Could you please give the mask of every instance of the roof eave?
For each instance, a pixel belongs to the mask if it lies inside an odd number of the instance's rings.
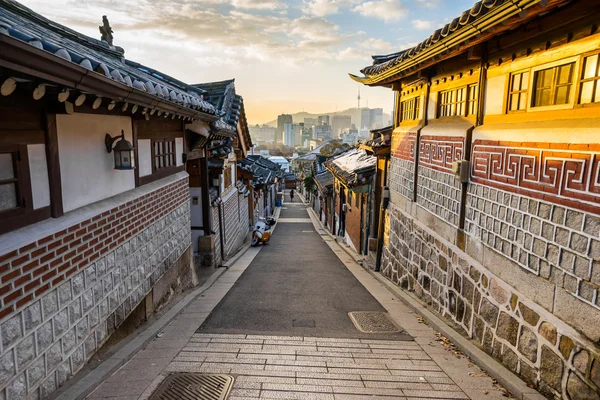
[[[164,111],[186,117],[208,121],[213,121],[220,118],[215,115],[190,109],[171,102],[165,101],[157,97],[114,81],[100,74],[68,61],[16,39],[5,35],[0,35],[0,45],[3,50],[0,54],[0,66],[12,70],[59,85],[113,99],[118,101],[131,102],[149,108],[158,108]]]
[[[409,71],[411,75],[426,67],[426,65],[418,66],[422,63],[441,54],[446,51],[450,51],[451,57],[457,54],[449,50],[468,40],[475,38],[483,32],[498,25],[526,9],[536,5],[543,0],[523,0],[519,1],[512,1],[506,2],[495,9],[491,10],[479,19],[461,29],[458,30],[449,36],[440,40],[432,46],[399,64],[378,74],[361,77],[350,74],[352,79],[367,86],[380,86],[384,84],[390,84],[392,80],[396,80],[406,71],[410,68],[414,68]],[[469,46],[464,46],[458,51],[461,53],[484,40],[480,40],[469,43]]]

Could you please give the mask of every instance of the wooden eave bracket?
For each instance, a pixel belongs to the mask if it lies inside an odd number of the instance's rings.
[[[17,39],[4,35],[0,35],[0,46],[2,50],[0,54],[0,66],[58,85],[122,102],[131,102],[150,109],[157,108],[169,113],[210,122],[218,120],[218,116],[187,108],[174,103],[168,102],[137,89],[125,86],[106,77],[101,74],[88,70],[78,65],[63,59],[43,50],[36,48]]]

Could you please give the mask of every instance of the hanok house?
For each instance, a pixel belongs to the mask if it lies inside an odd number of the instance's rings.
[[[600,154],[600,34],[598,30],[600,8],[585,0],[526,1],[480,1],[415,47],[388,56],[375,56],[373,65],[363,69],[364,76],[353,78],[367,85],[391,87],[397,96],[389,173],[390,201],[385,218],[382,273],[395,283],[421,297],[434,310],[448,318],[483,349],[548,397],[566,399],[599,399],[600,387],[600,172],[597,161]]]
[[[204,149],[188,159],[188,171],[194,178],[190,180],[192,195],[192,234],[196,250],[202,259],[202,264],[218,266],[233,255],[249,237],[250,227],[252,223],[247,199],[250,194],[249,188],[238,175],[238,163],[245,157],[252,146],[242,97],[236,93],[234,80],[192,85],[195,89],[203,91],[203,95],[215,108],[218,114],[222,116],[220,120],[212,123],[207,136],[200,132],[190,132],[190,142],[194,142],[193,149]]]
[[[377,166],[373,182],[371,193],[372,197],[371,208],[371,213],[368,246],[368,257],[367,262],[376,272],[380,270],[381,259],[383,247],[383,241],[377,239],[383,236],[384,220],[384,206],[387,199],[384,199],[386,189],[388,185],[388,173],[390,161],[391,149],[391,139],[393,126],[389,126],[384,128],[376,129],[371,131],[372,139],[359,143],[359,147],[363,149],[369,155],[375,156],[377,160]]]
[[[246,185],[250,184],[251,192],[249,199],[249,206],[251,222],[255,224],[258,219],[273,216],[275,209],[275,204],[279,187],[283,177],[283,171],[279,164],[274,163],[264,157],[257,155],[250,155],[238,162],[238,175]]]
[[[184,131],[200,121],[208,123],[219,119],[214,106],[202,99],[202,91],[150,68],[126,59],[123,49],[112,45],[112,32],[106,20],[103,28],[103,41],[90,38],[44,18],[14,1],[0,0],[0,336],[0,398],[46,398],[80,368],[130,315],[140,321],[166,300],[172,288],[192,286],[195,281],[192,253],[188,176],[184,169],[183,155],[186,151]]]
[[[330,228],[333,222],[332,215],[333,206],[332,199],[333,188],[334,180],[333,176],[329,171],[325,170],[315,175],[314,178],[315,184],[317,188],[317,193],[313,206],[314,211],[317,213],[320,221],[325,227]]]
[[[334,220],[331,225],[332,233],[337,236],[344,237],[344,242],[357,253],[366,255],[370,223],[370,210],[372,179],[377,169],[377,158],[366,153],[363,149],[353,148],[329,159],[324,164],[326,169],[330,171],[334,178],[332,207]]]

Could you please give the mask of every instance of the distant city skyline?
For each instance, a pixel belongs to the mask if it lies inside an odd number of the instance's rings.
[[[102,23],[102,15],[107,16],[114,31],[114,45],[124,48],[126,58],[151,67],[190,84],[236,78],[236,91],[243,96],[249,124],[260,124],[276,119],[279,114],[306,111],[317,115],[356,107],[359,86],[362,107],[383,108],[385,113],[390,113],[393,106],[393,93],[387,88],[362,87],[348,77],[348,73],[358,74],[360,69],[371,63],[370,55],[396,52],[413,46],[429,37],[435,29],[472,7],[474,0],[233,0],[184,0],[161,2],[153,0],[101,0],[91,1],[55,0],[19,0],[26,6],[50,19],[91,37],[99,38],[98,26]]]

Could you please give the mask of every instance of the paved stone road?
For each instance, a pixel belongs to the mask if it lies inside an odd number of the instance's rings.
[[[377,395],[377,399],[426,398],[469,399],[461,390],[422,349],[417,343],[410,341],[398,341],[281,336],[205,334],[196,334],[168,367],[169,371],[232,373],[236,378],[230,400],[253,398],[358,399]]]
[[[325,242],[312,225],[306,224],[307,212],[301,204],[285,204],[271,245],[260,250],[252,248],[204,294],[198,297],[150,343],[132,359],[91,393],[89,399],[132,400],[146,400],[170,372],[203,372],[232,374],[235,378],[230,400],[259,399],[475,399],[498,400],[506,398],[496,385],[466,358],[451,352],[437,340],[436,333],[358,265],[353,265],[348,255],[329,241]],[[403,334],[391,337],[359,333],[350,322],[347,311],[386,311],[407,331]],[[286,257],[286,263],[274,275],[263,271],[276,268],[273,258],[281,257],[282,247],[297,245],[295,257]],[[316,254],[325,258],[314,271],[302,263],[303,256],[308,258]],[[315,322],[314,327],[295,327],[292,321],[299,315]],[[287,271],[295,283],[289,287],[281,284],[286,277],[285,267],[295,271]],[[334,280],[325,272],[330,267],[340,279]],[[266,308],[267,294],[275,297]],[[317,304],[320,298],[326,300],[310,309],[311,302]],[[318,290],[310,289],[310,278]],[[278,241],[284,244],[278,247],[273,245]]]

